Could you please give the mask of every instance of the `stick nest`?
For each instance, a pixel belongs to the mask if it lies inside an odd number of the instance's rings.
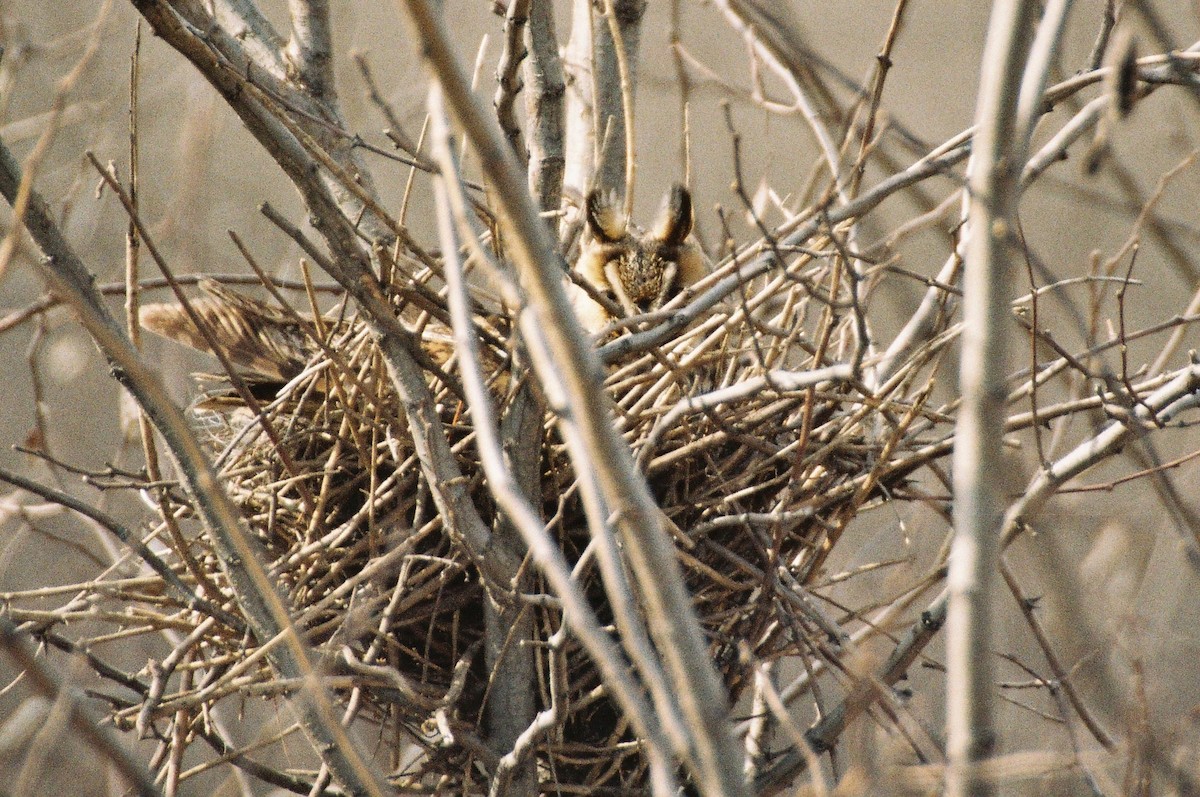
[[[903,493],[906,476],[923,461],[918,433],[939,421],[922,408],[939,349],[923,347],[888,384],[870,394],[854,377],[789,390],[782,376],[854,360],[860,315],[852,308],[844,264],[833,249],[825,256],[803,255],[741,290],[672,341],[610,361],[606,387],[616,406],[615,418],[667,519],[715,661],[734,700],[752,680],[753,665],[836,647],[836,633],[803,590],[826,579],[825,563],[847,525],[866,507]],[[268,571],[285,594],[298,627],[322,658],[330,690],[376,738],[396,784],[416,793],[476,793],[488,787],[479,772],[494,772],[498,757],[487,748],[487,703],[494,687],[483,651],[486,593],[478,565],[437,511],[412,444],[404,411],[365,324],[354,319],[326,325],[326,353],[262,406],[273,436],[251,412],[210,397],[194,410],[224,483],[268,557]],[[595,668],[570,638],[551,644],[563,621],[557,602],[527,559],[523,589],[493,598],[518,602],[533,618],[539,708],[559,707],[553,727],[531,748],[544,789],[566,793],[635,787],[644,782],[645,764],[627,724],[608,697]],[[191,609],[178,608],[170,619],[184,643],[169,664],[186,675],[163,692],[115,710],[117,723],[152,733],[159,723],[185,718],[198,729],[216,704],[269,699],[298,687],[277,682],[249,639]],[[578,563],[590,540],[574,467],[549,411],[542,426],[540,510],[570,562]],[[457,360],[434,354],[442,372],[427,379],[473,501],[487,522],[499,520],[477,457],[470,413],[453,384]],[[166,558],[181,574],[229,596],[225,579],[205,535],[196,528]],[[502,409],[527,376],[512,373],[509,339],[485,336],[483,361]],[[602,623],[613,619],[596,565],[590,557],[575,569]],[[156,625],[131,614],[126,634],[150,633]]]

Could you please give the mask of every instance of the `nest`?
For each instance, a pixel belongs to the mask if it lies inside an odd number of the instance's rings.
[[[896,496],[916,464],[926,378],[936,363],[936,348],[924,349],[871,399],[853,377],[791,388],[787,376],[854,361],[858,315],[849,310],[844,266],[833,249],[826,258],[807,254],[752,284],[672,341],[610,361],[606,386],[616,406],[616,420],[663,511],[674,525],[676,549],[717,666],[733,699],[744,693],[755,663],[809,655],[836,633],[799,593],[825,578],[825,563],[844,529],[865,507]],[[373,727],[397,785],[414,793],[480,793],[497,762],[484,743],[492,676],[481,652],[485,632],[484,579],[469,552],[435,509],[400,403],[366,325],[354,319],[325,326],[325,345],[299,377],[265,392],[261,416],[210,394],[194,409],[224,483],[268,556],[267,569],[286,595],[298,627],[329,665],[331,692],[355,706],[357,722]],[[563,793],[637,789],[644,782],[645,762],[627,724],[608,698],[595,666],[570,639],[552,647],[563,620],[557,603],[528,560],[525,592],[518,599],[531,614],[541,709],[557,690],[563,714],[533,750],[543,788]],[[195,726],[221,700],[259,700],[282,689],[263,660],[250,663],[246,639],[189,611],[181,614],[193,627],[180,688],[116,711],[117,723],[147,728],[185,716]],[[541,514],[570,562],[577,563],[590,540],[572,462],[548,412],[541,441]],[[469,413],[453,382],[453,355],[428,372],[428,383],[475,504],[488,523],[498,518],[477,457]],[[203,533],[172,551],[173,565],[228,596],[224,576]],[[503,407],[523,380],[512,378],[507,339],[484,340],[493,393]],[[602,623],[613,617],[595,565],[584,565],[578,575]]]

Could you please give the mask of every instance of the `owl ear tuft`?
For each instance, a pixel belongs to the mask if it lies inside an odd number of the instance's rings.
[[[587,226],[592,235],[599,241],[610,243],[617,242],[623,239],[627,233],[627,222],[619,211],[614,208],[612,204],[599,189],[593,189],[586,198],[585,210]]]
[[[676,246],[682,244],[692,230],[694,220],[692,198],[687,188],[680,184],[674,184],[665,196],[663,205],[652,231],[653,236],[664,244]]]

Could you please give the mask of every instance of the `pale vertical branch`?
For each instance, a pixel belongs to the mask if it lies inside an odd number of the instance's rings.
[[[961,372],[963,406],[958,420],[953,464],[955,534],[950,557],[947,650],[947,792],[954,797],[992,794],[992,787],[979,772],[978,764],[994,752],[996,744],[993,716],[990,603],[1005,503],[999,474],[1004,471],[1002,442],[1006,393],[1004,355],[1007,329],[1018,190],[1023,149],[1013,141],[1021,82],[1036,4],[1023,0],[998,3],[993,10],[981,68],[981,84],[969,181],[970,201],[964,283],[964,325]]]
[[[775,676],[773,662],[765,662],[760,667],[756,676],[751,698],[748,726],[743,742],[745,752],[744,771],[748,779],[752,780],[757,777],[770,749],[771,738],[770,733],[776,722],[768,709],[765,692],[768,681],[774,689]]]
[[[624,199],[623,212],[626,218],[632,215],[635,190],[636,158],[635,79],[636,42],[632,45],[626,42],[624,32],[627,28],[618,15],[618,7],[614,0],[604,0],[604,20],[613,45],[613,51],[617,68],[621,107],[621,136],[618,142],[623,144],[622,149]],[[636,9],[638,23],[645,9],[645,1],[624,3],[626,8]],[[640,31],[640,27],[635,27],[634,32]]]
[[[292,33],[286,49],[286,56],[295,79],[315,99],[324,105],[332,107],[337,101],[333,70],[332,35],[328,0],[288,0]]]
[[[373,174],[362,159],[351,138],[337,133],[347,127],[339,102],[334,76],[333,39],[329,0],[289,0],[292,33],[285,52],[285,58],[289,66],[287,77],[293,95],[302,99],[304,108],[313,103],[319,110],[318,119],[330,123],[333,127],[327,128],[316,122],[306,126],[304,116],[289,109],[284,110],[328,152],[332,160],[352,175],[355,182],[374,199],[375,195]],[[355,209],[352,218],[363,218],[363,228],[378,238],[389,240],[384,220],[360,207]],[[342,208],[357,201],[347,186],[334,179],[328,183]]]
[[[552,5],[546,0],[514,0],[506,17],[504,50],[501,58],[495,104],[498,119],[515,153],[526,165],[530,185],[542,210],[558,210],[561,194],[562,164],[562,77],[554,31]],[[493,597],[488,604],[487,624],[489,671],[495,673],[488,708],[490,747],[507,763],[497,771],[493,783],[494,794],[537,795],[536,769],[528,754],[528,740],[538,715],[534,685],[534,614],[517,600],[501,606]],[[544,408],[529,379],[522,378],[529,365],[525,346],[517,342],[510,367],[515,386],[498,424],[503,446],[502,456],[521,498],[531,507],[537,507],[541,494],[541,467]],[[455,180],[451,159],[440,89],[433,90],[430,102],[436,137],[443,156],[444,180]],[[528,549],[515,520],[503,513],[495,521],[496,542],[524,555]],[[529,120],[528,151],[514,116],[515,94],[522,88],[519,69],[524,60],[525,100]],[[491,666],[492,650],[499,645],[506,651],[504,669]],[[464,352],[459,354],[462,362],[476,369],[478,360],[474,352]],[[460,294],[450,300],[453,311],[456,299],[461,299],[461,313],[466,315],[465,289],[459,284]],[[492,420],[485,412],[473,412],[473,418],[491,428]],[[513,593],[525,592],[527,579],[513,585]],[[460,214],[460,226],[466,226],[465,206]],[[449,236],[444,234],[443,251],[448,251]],[[525,43],[525,30],[529,35],[529,51]],[[517,641],[508,644],[509,634]]]
[[[532,608],[519,600],[518,596],[528,591],[531,578],[526,574],[519,578],[515,576],[507,593],[487,592],[485,607],[485,659],[490,682],[486,710],[487,745],[500,759],[515,749],[519,740],[537,717],[535,640],[536,636],[535,614]],[[532,487],[540,487],[540,469],[533,472],[531,481],[528,464],[539,465],[540,461],[527,455],[541,453],[541,416],[532,405],[527,390],[518,400],[523,413],[505,412],[500,428],[515,487],[527,501],[533,493]],[[505,794],[514,797],[538,797],[537,772],[534,760],[526,758],[517,762],[506,774]],[[525,556],[526,549],[519,532],[507,516],[500,516],[494,522],[494,542],[516,556]]]
[[[692,167],[690,147],[689,105],[692,93],[692,80],[684,54],[684,46],[681,30],[681,0],[671,0],[669,38],[679,94],[679,118],[683,133],[679,145],[679,167],[685,185],[692,186]]]
[[[900,32],[903,28],[903,24],[908,5],[907,0],[898,0],[883,44],[875,59],[876,63],[873,76],[870,82],[865,107],[865,117],[861,124],[861,132],[856,130],[854,125],[847,126],[845,142],[849,142],[853,136],[857,135],[859,139],[858,153],[851,171],[848,193],[851,196],[857,195],[865,172],[867,159],[874,149],[875,144],[874,140],[884,87],[893,63],[892,55]]]
[[[1104,59],[1111,33],[1117,22],[1116,0],[1105,0],[1105,6],[1101,16],[1101,24],[1096,36],[1091,53],[1087,61],[1087,70],[1094,70],[1100,67]]]
[[[1074,0],[1050,0],[1046,6],[1029,52],[1028,62],[1021,80],[1019,98],[1013,132],[1013,155],[1023,168],[1035,127],[1045,110],[1044,95],[1050,72],[1058,57],[1063,34]]]
[[[134,218],[138,213],[139,200],[140,156],[138,128],[141,36],[142,27],[140,18],[137,24],[129,78],[129,196],[133,210],[128,223],[126,234],[125,288],[126,330],[134,349],[141,349],[141,328],[138,321],[140,300],[139,279],[141,241]],[[147,474],[152,482],[162,483],[161,468],[152,425],[145,412],[139,409],[137,423]],[[178,546],[177,524],[171,511],[165,490],[159,490],[157,496],[164,520],[173,534],[173,542]]]
[[[628,446],[612,425],[611,399],[604,399],[599,358],[584,335],[567,301],[554,241],[529,198],[524,175],[507,147],[496,121],[485,112],[469,88],[467,77],[452,48],[442,15],[424,0],[406,0],[403,4],[415,35],[445,93],[447,105],[475,148],[488,183],[499,199],[501,226],[533,312],[522,313],[522,325],[534,325],[543,331],[553,357],[546,359],[533,352],[538,375],[546,382],[561,379],[566,390],[564,410],[579,430],[585,450],[570,451],[576,469],[595,471],[625,549],[652,633],[692,735],[690,749],[680,752],[693,770],[698,787],[706,794],[746,794],[737,747],[732,738],[725,691],[715,670],[672,546],[644,479],[635,468]]]
[[[524,163],[528,157],[521,130],[515,115],[516,96],[523,88],[520,75],[520,66],[528,54],[524,36],[529,20],[531,0],[512,0],[505,15],[504,42],[496,73],[497,87],[493,102],[498,122],[517,157]]]
[[[526,110],[529,121],[528,141],[529,153],[529,184],[543,212],[559,210],[561,202],[565,165],[563,120],[565,87],[562,63],[558,51],[553,4],[548,0],[531,0],[529,22],[530,56],[525,65],[526,89]]]
[[[495,672],[496,683],[490,692],[489,718],[490,744],[502,757],[519,749],[520,741],[536,723],[537,713],[535,637],[536,627],[534,610],[516,598],[529,590],[532,572],[528,570],[514,576],[510,593],[499,600],[489,595],[488,655],[490,672]],[[524,345],[518,340],[512,353],[510,383],[516,385],[502,412],[499,426],[502,442],[502,456],[522,497],[532,507],[538,506],[542,496],[542,463],[544,406],[530,379],[524,378],[529,370],[529,358]],[[528,554],[528,547],[514,521],[502,513],[494,521],[495,542],[523,560]],[[510,771],[514,780],[502,794],[537,796],[537,769],[532,760],[518,758]],[[504,669],[491,666],[492,651],[498,646],[504,652]],[[465,220],[465,205],[457,210],[457,215]],[[462,292],[464,316],[466,291]]]
[[[591,183],[597,152],[597,129],[595,123],[594,65],[592,57],[592,0],[572,0],[571,30],[563,59],[565,75],[565,119],[564,188],[577,196],[581,202]]]
[[[506,796],[509,772],[513,771],[527,758],[539,740],[561,726],[566,716],[568,682],[566,658],[564,650],[567,639],[566,628],[562,627],[546,641],[550,705],[539,713],[535,719],[516,741],[511,751],[500,759],[491,792],[492,797]]]
[[[516,599],[516,595],[528,592],[532,573],[525,571],[519,579],[514,575],[511,591],[499,601],[489,595],[488,643],[489,672],[495,672],[495,682],[490,692],[489,719],[490,745],[502,758],[517,749],[537,718],[535,638],[535,615],[531,607]],[[512,356],[511,383],[518,385],[502,411],[499,427],[502,441],[502,455],[520,495],[534,508],[542,497],[542,455],[544,406],[531,381],[524,377],[529,367],[525,347],[518,341]],[[514,781],[502,794],[537,796],[538,792],[535,762],[518,757],[510,771]],[[502,513],[494,522],[495,543],[522,558],[528,555],[528,547],[514,521]],[[491,660],[497,648],[504,651],[505,668],[492,666]],[[465,205],[459,212],[460,216],[466,212]]]
[[[139,205],[138,93],[140,73],[141,22],[139,18],[136,26],[135,37],[130,66],[129,81],[128,133],[129,137],[129,180],[128,193],[135,216]],[[126,294],[125,302],[126,318],[126,332],[135,348],[140,348],[140,326],[137,321],[138,317],[139,294],[138,289],[140,241],[135,223],[131,217],[127,225],[125,274]],[[141,419],[143,441],[148,465],[152,468],[156,463],[148,424],[143,415]]]
[[[604,152],[593,179],[593,185],[604,190],[612,190],[623,199],[633,186],[626,185],[627,170],[632,167],[627,156],[632,139],[629,134],[632,121],[626,111],[627,104],[631,112],[637,88],[638,70],[638,53],[641,31],[641,22],[647,5],[646,0],[605,0],[610,9],[607,13],[593,15],[592,36],[592,71],[594,98],[594,130],[605,131]]]

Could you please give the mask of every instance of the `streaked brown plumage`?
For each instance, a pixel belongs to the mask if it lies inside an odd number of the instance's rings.
[[[235,366],[265,380],[289,381],[301,372],[307,363],[320,349],[316,342],[316,330],[312,323],[271,305],[244,295],[209,279],[201,279],[198,286],[208,295],[188,301],[191,307],[222,347],[224,353]],[[143,306],[139,313],[140,325],[154,333],[197,350],[215,355],[207,340],[181,305],[176,303],[155,303]]]
[[[313,320],[245,295],[207,278],[197,283],[206,295],[189,300],[189,305],[257,397],[269,399],[323,355],[318,329]],[[456,350],[452,331],[443,323],[429,318],[414,335],[413,355],[419,365],[461,397],[461,389],[449,369]],[[158,335],[197,350],[216,355],[181,303],[150,303],[139,310],[141,326]],[[507,356],[503,348],[509,322],[505,316],[485,316],[478,321],[481,337],[491,344],[480,347],[484,369],[494,389],[501,393],[508,387]],[[324,325],[331,346],[365,333],[365,327],[351,320]],[[211,390],[196,407],[221,410],[240,406],[240,399],[226,389]],[[316,383],[317,396],[325,393],[326,379],[323,375]]]

